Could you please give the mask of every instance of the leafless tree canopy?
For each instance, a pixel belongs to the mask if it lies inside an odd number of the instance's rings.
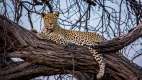
[[[79,80],[96,80],[95,76],[98,70],[98,67],[96,63],[89,52],[85,47],[81,46],[77,46],[76,49],[66,48],[64,46],[55,44],[54,42],[40,39],[35,33],[31,31],[38,29],[37,30],[43,27],[42,20],[40,14],[43,12],[49,12],[58,11],[60,12],[59,25],[65,28],[69,28],[75,30],[87,31],[96,32],[104,36],[108,40],[106,40],[98,45],[93,45],[91,46],[104,55],[105,61],[107,66],[103,80],[142,80],[142,68],[132,62],[138,58],[142,55],[142,51],[141,49],[142,45],[140,37],[142,36],[142,25],[141,21],[142,13],[142,4],[141,0],[0,0],[0,80],[17,80],[22,79],[24,80],[31,79],[38,76],[49,76],[56,75],[56,80],[63,80],[69,78],[67,77],[74,78],[70,75],[72,75]],[[11,58],[19,58],[23,61],[15,61]],[[30,27],[30,31],[22,27]],[[124,58],[123,54],[126,56]],[[49,79],[48,77],[45,78]]]

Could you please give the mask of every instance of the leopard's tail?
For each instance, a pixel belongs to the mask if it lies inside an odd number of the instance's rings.
[[[96,79],[101,79],[104,75],[105,69],[105,65],[104,60],[102,54],[98,54],[98,53],[95,49],[89,48],[91,53],[93,54],[93,56],[99,65],[99,72],[98,72],[96,77],[98,78]]]

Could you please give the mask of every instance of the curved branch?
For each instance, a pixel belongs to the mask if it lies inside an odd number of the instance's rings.
[[[125,47],[125,46],[129,46],[128,45],[136,40],[142,36],[142,23],[140,23],[140,24],[136,26],[133,30],[126,34],[122,36],[115,38],[111,40],[109,40],[102,42],[98,45],[93,45],[92,47],[96,49],[99,49],[100,52],[106,52],[104,53],[109,52],[114,52],[119,50]]]

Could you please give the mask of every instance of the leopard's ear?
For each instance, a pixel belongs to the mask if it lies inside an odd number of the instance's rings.
[[[53,14],[54,14],[58,17],[59,16],[59,12],[58,11],[54,11]]]
[[[45,15],[44,11],[43,13],[42,11],[41,16],[44,17]]]

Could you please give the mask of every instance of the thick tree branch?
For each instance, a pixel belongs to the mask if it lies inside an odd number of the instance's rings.
[[[128,45],[136,40],[142,36],[142,23],[140,23],[140,24],[136,26],[133,30],[126,34],[120,37],[114,38],[114,39],[102,42],[98,45],[91,46],[94,48],[97,49],[99,48],[99,51],[102,52],[112,52],[117,51],[125,47],[125,46],[129,46]]]
[[[5,56],[6,56],[10,58],[13,57],[23,58],[25,63],[14,64],[16,63],[7,64],[4,68],[3,66],[2,68],[0,64],[0,79],[5,79],[9,80],[11,79],[32,78],[36,76],[45,75],[63,74],[72,73],[73,66],[75,69],[75,71],[78,76],[77,77],[81,80],[86,80],[89,75],[89,80],[93,77],[95,76],[91,76],[96,74],[98,70],[98,67],[92,56],[86,48],[78,46],[74,50],[66,48],[60,45],[54,44],[54,42],[43,40],[39,38],[33,33],[29,31],[14,23],[5,17],[0,15],[0,31],[2,32],[0,35],[0,46],[1,44],[0,51],[0,56],[6,49]],[[137,80],[141,78],[142,78],[142,72],[141,72],[139,67],[134,64],[129,62],[125,57],[121,56],[121,57],[114,53],[110,52],[108,53],[110,54],[104,54],[104,56],[106,64],[106,70],[105,74],[104,79],[121,80]],[[127,45],[131,42],[133,42],[137,38],[141,36],[141,24],[134,29],[134,30],[127,34],[127,36],[114,39],[112,42],[110,40],[111,46],[109,43],[103,42],[106,44],[99,44],[102,45],[107,50],[111,49],[111,47],[115,46],[119,46],[118,48],[120,49]],[[117,44],[119,43],[119,39],[123,39],[125,44]],[[85,79],[81,79],[78,77],[82,75],[87,76]],[[132,37],[131,36],[131,40],[127,38],[130,38],[130,35],[136,35]],[[137,35],[135,34],[137,29],[139,31]],[[22,68],[21,65],[25,65]],[[15,67],[13,70],[11,69]]]

